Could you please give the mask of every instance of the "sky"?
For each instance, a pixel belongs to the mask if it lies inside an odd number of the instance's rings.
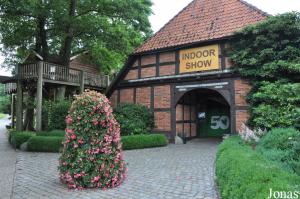
[[[153,14],[150,18],[150,20],[154,33],[156,32],[181,10],[193,0],[152,0],[153,4],[152,11],[153,9]],[[300,0],[244,0],[247,2],[268,13],[273,15],[290,11],[300,11]],[[10,75],[10,72],[0,68],[0,75]],[[4,62],[3,61],[3,57],[0,56],[0,63]]]
[[[150,23],[151,21],[153,31],[156,32],[174,16],[193,0],[152,0],[153,4],[154,4],[152,8],[154,14],[150,18]],[[268,13],[274,15],[290,11],[300,11],[300,0],[244,0],[247,2]]]

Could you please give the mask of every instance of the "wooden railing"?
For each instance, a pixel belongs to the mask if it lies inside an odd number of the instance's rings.
[[[15,92],[17,88],[17,84],[15,83],[6,83],[3,85],[5,85],[4,89],[5,93],[10,94]]]
[[[44,79],[49,80],[65,82],[76,84],[80,84],[82,78],[82,74],[84,79],[84,84],[88,86],[105,88],[109,85],[110,81],[108,75],[94,74],[88,73],[80,70],[72,69],[71,68],[59,65],[46,62],[41,62],[39,63],[25,64],[18,66],[17,73],[18,77],[22,79],[37,79],[38,77],[38,67],[42,67],[42,75]]]
[[[26,79],[37,78],[38,76],[38,65],[37,63],[33,63],[31,64],[27,64],[19,65],[17,69],[17,75],[20,76],[18,77],[22,79]]]
[[[80,83],[80,79],[81,71],[79,70],[71,69],[67,67],[59,65],[43,62],[43,78],[58,81],[62,81],[74,83]]]
[[[84,84],[87,85],[94,87],[99,87],[106,88],[110,83],[110,79],[108,75],[99,75],[88,73],[84,73]]]

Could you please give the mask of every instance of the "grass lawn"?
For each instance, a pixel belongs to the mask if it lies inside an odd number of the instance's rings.
[[[6,115],[2,113],[0,113],[0,119],[1,119],[5,118]]]

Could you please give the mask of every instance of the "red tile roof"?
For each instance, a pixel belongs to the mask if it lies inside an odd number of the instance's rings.
[[[159,49],[184,45],[199,42],[220,39],[231,35],[236,31],[248,25],[256,23],[267,18],[268,14],[241,0],[194,0],[171,20],[161,29],[142,45],[135,50],[134,54],[142,53]]]

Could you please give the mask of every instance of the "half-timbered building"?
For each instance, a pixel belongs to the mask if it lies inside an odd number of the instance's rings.
[[[241,0],[194,0],[171,20],[160,30],[130,55],[126,64],[106,93],[114,106],[119,103],[138,103],[153,109],[155,118],[155,127],[154,131],[164,133],[173,141],[176,135],[186,138],[220,136],[224,134],[237,132],[240,128],[242,123],[248,121],[248,105],[245,98],[251,87],[248,81],[240,77],[234,70],[225,50],[235,32],[249,25],[254,24],[266,19],[268,15],[255,7]]]

